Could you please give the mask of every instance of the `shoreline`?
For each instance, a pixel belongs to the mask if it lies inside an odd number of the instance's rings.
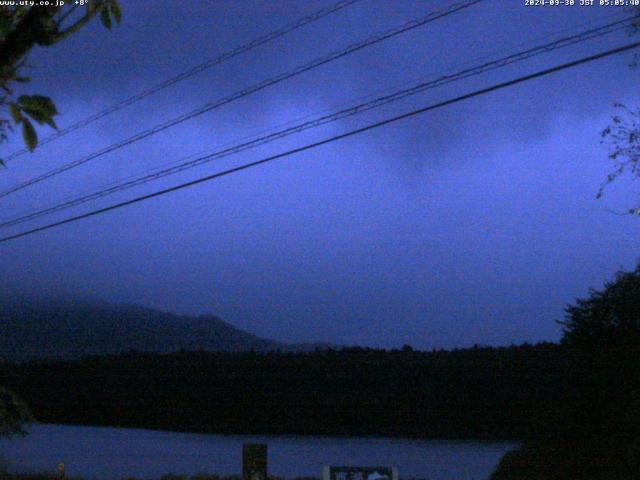
[[[521,438],[494,438],[480,437],[476,438],[470,437],[425,437],[398,435],[366,434],[344,434],[338,433],[330,434],[276,433],[263,432],[257,433],[223,433],[212,431],[195,431],[182,429],[162,428],[155,428],[140,426],[131,426],[96,424],[35,422],[34,426],[67,427],[124,430],[132,430],[160,434],[164,433],[173,434],[216,436],[227,438],[261,438],[266,437],[274,439],[316,439],[357,441],[358,440],[400,440],[422,442],[440,442],[450,444],[480,443],[493,444],[511,444],[523,442]]]

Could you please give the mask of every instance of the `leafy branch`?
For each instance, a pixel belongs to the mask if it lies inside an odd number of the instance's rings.
[[[34,150],[38,143],[38,136],[33,123],[57,128],[54,119],[58,112],[53,100],[42,95],[23,95],[13,98],[15,86],[29,82],[30,78],[21,74],[25,67],[25,59],[34,46],[50,46],[58,43],[77,31],[97,15],[106,28],[111,29],[114,21],[119,24],[121,20],[121,8],[117,0],[89,0],[81,16],[76,15],[79,6],[0,6],[0,88],[4,94],[0,98],[0,108],[9,114],[5,117],[0,117],[0,143],[6,141],[13,128],[20,126],[25,144],[30,151]],[[0,158],[0,166],[5,163]]]
[[[597,198],[602,198],[606,187],[626,172],[640,179],[640,108],[635,110],[630,109],[622,104],[618,103],[614,106],[620,110],[621,114],[613,116],[611,124],[601,132],[601,142],[609,146],[608,158],[613,161],[614,169],[607,177],[597,193]],[[640,215],[640,207],[635,207],[628,210],[625,214],[632,215]]]

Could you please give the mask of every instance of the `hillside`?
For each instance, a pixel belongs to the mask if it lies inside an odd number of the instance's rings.
[[[259,337],[237,328],[212,315],[192,316],[182,316],[137,306],[100,303],[71,303],[39,304],[15,302],[9,306],[6,302],[0,312],[0,357],[12,361],[22,361],[37,358],[48,357],[69,359],[87,355],[113,354],[131,351],[165,353],[180,351],[220,351],[229,352],[252,351],[262,352],[278,350],[291,351],[314,349],[316,345],[290,345]]]

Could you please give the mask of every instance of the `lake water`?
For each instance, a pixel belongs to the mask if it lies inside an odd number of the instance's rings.
[[[132,476],[142,479],[157,479],[165,473],[183,474],[214,473],[226,475],[241,473],[241,448],[243,443],[258,442],[268,444],[268,473],[289,478],[299,476],[320,476],[324,465],[378,466],[383,465],[398,466],[400,478],[417,478],[433,480],[482,480],[488,477],[504,453],[517,445],[507,442],[436,441],[386,438],[309,437],[295,436],[240,436],[179,433],[136,429],[52,425],[36,425],[25,438],[0,439],[0,452],[11,471],[54,471],[60,462],[65,462],[67,476],[80,476],[90,479],[117,480]]]

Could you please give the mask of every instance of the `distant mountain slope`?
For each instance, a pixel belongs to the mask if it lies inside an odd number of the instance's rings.
[[[139,306],[98,303],[66,303],[33,305],[24,303],[0,307],[0,357],[16,361],[45,357],[72,358],[85,355],[119,353],[133,350],[141,352],[210,351],[222,351],[233,352],[254,350],[261,352],[278,350],[289,351],[314,349],[317,345],[290,345],[258,337],[235,327],[212,315],[192,316],[181,316]]]

